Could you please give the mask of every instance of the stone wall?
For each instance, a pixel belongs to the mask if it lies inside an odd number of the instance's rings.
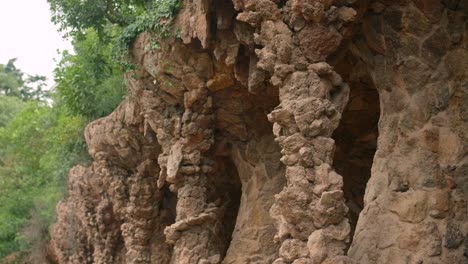
[[[360,263],[467,263],[467,253],[466,234],[468,229],[467,220],[467,125],[468,59],[466,27],[467,5],[465,1],[397,1],[380,4],[376,2],[371,5],[371,9],[363,22],[363,28],[360,33],[362,41],[356,41],[352,45],[360,59],[364,61],[379,93],[381,104],[378,145],[372,168],[372,175],[368,183],[364,200],[365,206],[359,218],[355,236],[348,255]]]
[[[155,40],[149,31],[140,35],[133,46],[134,62],[139,68],[127,74],[129,95],[111,115],[87,125],[85,135],[93,162],[89,167],[77,166],[69,172],[69,195],[57,208],[57,221],[52,229],[51,256],[58,263],[185,263],[189,264],[232,263],[318,264],[327,263],[467,263],[468,126],[466,122],[468,101],[467,4],[463,1],[415,0],[381,1],[359,0],[185,0],[174,26],[181,29],[179,39]],[[148,49],[153,41],[160,41],[160,49]]]

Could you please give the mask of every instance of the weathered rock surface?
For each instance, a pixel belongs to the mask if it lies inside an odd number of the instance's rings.
[[[184,264],[245,263],[305,264],[338,263],[468,263],[468,196],[468,48],[467,5],[462,1],[275,0],[186,0],[176,22],[181,29],[181,40],[164,40],[159,50],[147,50],[152,33],[142,33],[134,44],[133,53],[138,69],[127,75],[129,95],[113,113],[88,125],[85,135],[93,162],[89,167],[78,166],[69,171],[69,196],[57,206],[57,221],[51,231],[51,256],[58,263],[176,263]]]

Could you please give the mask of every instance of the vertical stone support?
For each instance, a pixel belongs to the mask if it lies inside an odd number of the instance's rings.
[[[101,199],[97,205],[93,205],[93,201],[89,203],[90,209],[94,206],[95,213],[89,214],[84,214],[86,215],[95,221],[88,220],[87,223],[94,226],[93,232],[88,235],[93,237],[95,242],[93,243],[94,247],[93,258],[94,262],[103,264],[117,261],[114,251],[120,238],[120,232],[119,223],[115,223],[115,215],[124,212],[125,208],[125,195],[121,192],[112,191],[110,195]],[[115,168],[111,168],[110,163],[104,159],[99,159],[95,161],[94,167],[96,175],[93,175],[94,177],[99,176],[104,184],[114,187],[122,184],[122,180],[126,173],[123,170]],[[93,197],[91,193],[88,197]],[[119,188],[123,191],[125,188]],[[91,198],[90,201],[95,200]]]
[[[57,223],[53,230],[52,235],[58,240],[54,247],[61,262],[72,263],[151,263],[154,254],[150,251],[156,246],[165,245],[164,241],[155,244],[151,239],[162,232],[158,227],[162,224],[160,214],[161,193],[156,186],[157,177],[159,170],[156,159],[162,149],[154,140],[144,135],[140,129],[140,121],[136,122],[135,109],[139,108],[140,102],[133,99],[127,98],[110,116],[95,121],[87,126],[85,135],[89,148],[89,152],[94,161],[88,168],[78,166],[71,170],[69,176],[69,197],[65,209],[58,211]],[[141,84],[133,80],[129,84],[136,89],[132,92],[142,93]],[[86,255],[82,254],[82,248],[86,249]],[[157,252],[163,256],[169,252]]]
[[[348,100],[349,88],[325,61],[339,46],[342,40],[349,32],[345,25],[355,20],[356,12],[353,8],[332,6],[331,1],[288,1],[281,10],[273,1],[266,0],[254,1],[239,1],[234,1],[235,8],[244,11],[238,15],[237,19],[261,30],[255,37],[255,43],[263,48],[254,50],[259,60],[250,70],[251,74],[260,71],[263,76],[269,77],[271,85],[279,87],[280,105],[269,114],[268,118],[273,124],[273,133],[282,150],[281,162],[285,164],[287,184],[281,192],[275,196],[275,202],[270,211],[277,223],[278,233],[276,237],[281,243],[279,258],[273,263],[338,263],[338,261],[352,261],[345,256],[346,245],[349,241],[350,225],[346,216],[348,209],[345,204],[342,177],[332,169],[334,149],[334,140],[330,137],[338,125],[343,110]]]
[[[306,71],[297,71],[286,77],[280,89],[280,104],[268,117],[270,121],[274,123],[274,136],[281,147],[283,156],[281,160],[286,166],[287,186],[275,197],[276,201],[271,210],[273,217],[277,219],[279,231],[277,237],[282,243],[279,253],[281,257],[274,263],[323,263],[327,261],[336,261],[336,257],[345,255],[346,242],[349,243],[350,226],[346,216],[348,209],[345,204],[342,188],[343,184],[342,177],[332,169],[332,163],[334,151],[334,142],[330,135],[337,127],[349,93],[348,87],[342,83],[336,86],[332,84],[333,78],[339,78],[327,63],[323,63],[310,64]],[[331,93],[338,97],[331,98]]]
[[[208,204],[209,184],[208,175],[211,171],[214,162],[207,153],[214,142],[214,117],[212,107],[212,100],[206,88],[201,88],[184,93],[184,99],[185,110],[181,122],[180,138],[172,147],[168,159],[167,176],[166,181],[172,184],[171,189],[177,192],[178,199],[176,208],[177,214],[176,223],[165,229],[166,238],[169,242],[174,244],[174,251],[171,263],[219,263],[221,259],[219,237],[219,209],[213,204]]]
[[[151,256],[152,254],[150,245],[154,230],[157,226],[158,215],[160,211],[159,204],[161,197],[160,192],[156,186],[156,182],[154,178],[147,175],[157,175],[159,169],[151,162],[144,162],[138,167],[138,171],[128,179],[129,193],[129,201],[126,208],[126,222],[121,227],[122,232],[127,250],[126,255],[126,263],[138,264],[151,263]]]

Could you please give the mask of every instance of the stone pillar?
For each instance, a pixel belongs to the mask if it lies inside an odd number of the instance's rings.
[[[174,244],[174,251],[171,263],[219,263],[221,259],[219,231],[220,208],[213,203],[208,205],[209,184],[208,175],[211,171],[214,161],[206,154],[214,142],[214,119],[212,107],[212,100],[206,88],[199,88],[185,93],[184,98],[185,111],[182,117],[180,138],[172,147],[168,159],[167,176],[166,181],[170,183],[172,190],[177,192],[177,215],[176,222],[165,230],[166,238],[169,242]]]
[[[286,185],[282,191],[275,196],[275,202],[270,211],[277,223],[278,233],[276,237],[281,244],[278,259],[273,263],[337,263],[341,261],[352,262],[344,256],[346,247],[349,241],[350,225],[346,216],[348,209],[345,204],[342,177],[332,169],[334,142],[330,137],[338,125],[349,95],[349,88],[331,66],[324,62],[339,46],[342,40],[349,32],[346,25],[355,19],[357,11],[347,6],[337,7],[332,5],[331,1],[288,1],[281,10],[273,1],[263,0],[259,1],[234,1],[235,7],[243,12],[238,15],[237,19],[261,30],[255,37],[255,43],[263,48],[255,50],[259,61],[250,70],[250,76],[270,76],[270,83],[279,88],[280,105],[267,116],[273,124],[273,133],[282,149],[282,161],[286,166]],[[263,74],[255,74],[256,70]]]
[[[126,263],[138,264],[151,263],[151,258],[152,254],[159,254],[155,252],[151,252],[151,240],[154,235],[153,231],[158,227],[160,209],[159,203],[161,199],[161,194],[156,185],[155,177],[158,173],[160,169],[151,162],[143,162],[138,168],[138,172],[128,179],[128,189],[129,194],[128,203],[126,209],[126,222],[121,227],[123,237],[125,241],[125,247],[127,248],[126,257]]]
[[[271,210],[272,216],[277,219],[279,231],[277,237],[282,243],[280,250],[280,258],[274,263],[322,263],[327,260],[333,263],[334,258],[345,254],[346,243],[349,242],[350,225],[346,216],[348,209],[345,204],[342,188],[343,184],[342,177],[335,172],[332,168],[334,149],[334,142],[330,135],[338,125],[349,92],[346,84],[340,83],[336,86],[332,85],[331,79],[337,76],[326,63],[317,63],[309,66],[307,71],[296,71],[286,78],[280,89],[280,97],[281,103],[269,116],[270,121],[274,123],[274,133],[277,141],[282,148],[282,162],[287,166],[286,170],[287,186],[275,197],[276,201]],[[340,94],[340,99],[334,102],[329,93],[335,90]]]

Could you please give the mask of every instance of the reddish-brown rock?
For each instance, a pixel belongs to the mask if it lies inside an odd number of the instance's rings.
[[[85,132],[92,164],[73,168],[69,174],[69,197],[57,205],[57,220],[51,231],[50,253],[58,263],[147,263],[201,264],[216,263],[334,264],[341,263],[467,263],[468,114],[466,13],[462,1],[425,1],[293,0],[289,1],[251,0],[185,0],[176,22],[181,29],[182,43],[168,39],[162,42],[160,50],[145,50],[151,33],[143,33],[135,42],[133,52],[140,79],[129,78],[129,95],[113,113],[88,125]]]

